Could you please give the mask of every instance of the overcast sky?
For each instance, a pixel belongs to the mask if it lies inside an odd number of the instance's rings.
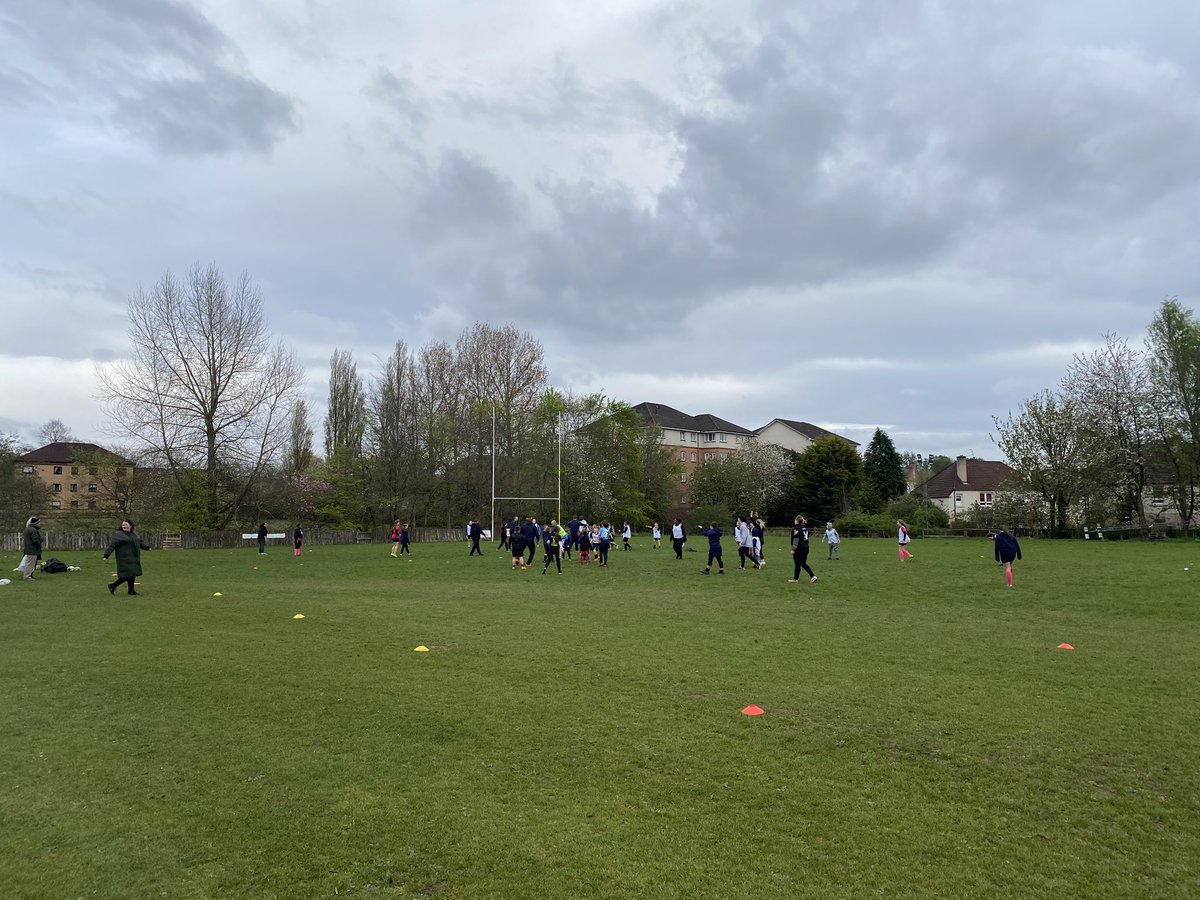
[[[472,322],[511,323],[540,341],[555,383],[632,402],[655,401],[755,428],[777,417],[813,422],[865,443],[879,426],[904,450],[1001,458],[989,435],[993,419],[1062,377],[1071,358],[1112,332],[1138,342],[1164,296],[1195,307],[1200,264],[1200,4],[1163,0],[772,2],[389,0],[0,0],[0,429],[30,439],[49,417],[62,418],[79,438],[105,442],[95,369],[127,353],[126,301],[139,286],[211,261],[232,277],[245,270],[264,292],[269,323],[306,364],[308,405],[322,417],[332,350],[350,350],[367,378],[400,337],[411,347],[454,338]]]

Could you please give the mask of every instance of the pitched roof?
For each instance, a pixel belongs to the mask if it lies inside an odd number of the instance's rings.
[[[655,425],[666,430],[682,430],[700,432],[720,432],[751,435],[755,432],[708,413],[692,416],[664,404],[644,402],[632,407],[647,425]]]
[[[124,465],[133,465],[132,461],[124,460],[118,455],[98,445],[87,442],[60,442],[51,443],[31,451],[17,458],[13,462],[28,464],[70,464],[81,460],[96,459],[120,460]]]
[[[756,430],[756,434],[760,435],[769,427],[776,422],[801,434],[812,441],[832,437],[838,438],[856,447],[860,444],[843,436],[814,425],[810,423],[780,418],[775,418],[770,422]]]
[[[933,497],[946,497],[958,490],[977,491],[993,491],[1002,487],[1004,482],[1014,472],[1005,462],[974,459],[966,459],[966,480],[959,480],[957,469],[958,461],[952,462],[936,473],[917,489]]]

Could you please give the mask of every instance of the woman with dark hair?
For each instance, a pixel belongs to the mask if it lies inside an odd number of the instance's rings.
[[[129,595],[137,595],[135,588],[135,578],[142,575],[142,569],[140,563],[140,551],[152,549],[134,532],[134,523],[126,518],[121,523],[119,531],[114,534],[109,546],[102,557],[106,560],[115,552],[117,565],[117,580],[107,586],[112,595],[120,584],[127,583]]]

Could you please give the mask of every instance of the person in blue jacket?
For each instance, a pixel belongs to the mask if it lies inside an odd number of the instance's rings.
[[[700,533],[709,539],[709,552],[708,561],[702,573],[706,575],[710,574],[711,566],[715,559],[719,567],[718,574],[724,574],[722,551],[720,540],[723,533],[716,523],[712,521],[708,529],[701,529]]]
[[[994,536],[995,558],[996,562],[1003,564],[1005,574],[1006,586],[1013,587],[1013,576],[1012,565],[1015,560],[1020,560],[1022,556],[1019,543],[1015,537],[1002,527]]]

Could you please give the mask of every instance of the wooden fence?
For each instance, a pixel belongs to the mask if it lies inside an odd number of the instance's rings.
[[[60,551],[105,550],[109,545],[113,531],[77,532],[59,532],[43,527],[43,558]],[[214,532],[185,531],[168,533],[173,537],[178,536],[180,549],[219,549],[254,545],[254,541],[242,539],[243,530],[239,529]],[[305,545],[322,545],[390,542],[390,528],[381,528],[365,531],[318,529],[305,530]],[[465,541],[463,530],[455,528],[410,528],[410,540],[414,543]],[[0,533],[0,552],[20,552],[24,548],[21,533]],[[161,548],[164,531],[138,531],[146,543],[156,548]],[[269,545],[292,546],[292,539],[288,531],[288,538],[268,540]]]

